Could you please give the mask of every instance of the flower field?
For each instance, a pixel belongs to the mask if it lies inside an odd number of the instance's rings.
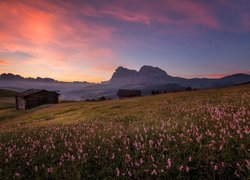
[[[35,179],[60,179],[64,178],[69,179],[105,178],[109,179],[118,178],[138,178],[193,179],[250,179],[250,85],[236,87],[223,89],[192,92],[175,93],[124,100],[115,100],[104,102],[92,102],[62,103],[57,105],[40,107],[32,110],[17,112],[12,107],[0,108],[0,179]]]

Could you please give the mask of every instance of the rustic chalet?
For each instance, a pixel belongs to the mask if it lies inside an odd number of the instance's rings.
[[[54,104],[58,103],[59,95],[60,95],[58,92],[54,91],[49,91],[42,89],[31,89],[21,92],[16,94],[16,108],[17,110],[34,108],[34,107],[45,104]]]
[[[120,99],[134,97],[141,96],[141,90],[132,90],[120,89],[117,94],[118,95]]]

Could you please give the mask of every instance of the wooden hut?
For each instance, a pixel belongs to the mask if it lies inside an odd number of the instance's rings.
[[[47,104],[54,104],[58,103],[59,95],[60,95],[58,92],[54,91],[49,91],[42,89],[31,89],[21,92],[16,94],[16,108],[17,110],[24,109],[28,109],[36,107],[40,105]]]
[[[141,96],[141,90],[134,90],[120,89],[117,94],[118,95],[120,99],[127,98],[136,97]]]

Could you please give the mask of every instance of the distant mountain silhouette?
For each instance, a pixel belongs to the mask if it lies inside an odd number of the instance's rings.
[[[4,73],[0,75],[0,80],[13,81],[30,81],[45,82],[57,82],[57,81],[51,78],[43,78],[39,77],[35,78],[28,77],[30,78],[25,78],[19,75],[15,75],[11,73]]]
[[[109,83],[115,85],[119,86],[121,85],[128,84],[132,84],[135,79],[137,78],[137,73],[139,73],[135,70],[130,70],[126,68],[124,68],[120,66],[120,67],[117,68],[110,80]]]
[[[8,73],[4,73],[0,75],[0,80],[23,80],[24,78],[19,75],[15,75],[10,73],[6,74]]]
[[[71,91],[82,89],[87,86],[92,85],[93,85],[93,83],[83,82],[63,82],[55,80],[51,78],[43,78],[39,77],[35,78],[25,78],[19,75],[15,75],[10,73],[7,74],[5,73],[0,75],[0,89],[4,89],[16,91],[22,91],[33,88],[37,89],[58,90],[61,92],[61,99],[72,100],[80,100],[80,99],[79,95],[72,94]]]
[[[169,92],[180,91],[184,90],[188,87],[193,89],[197,89],[218,88],[232,86],[246,83],[250,81],[250,75],[246,74],[235,74],[221,78],[216,79],[202,78],[195,78],[189,79],[178,77],[174,77],[168,74],[163,70],[157,67],[147,66],[146,65],[141,67],[139,71],[133,70],[119,66],[115,71],[112,76],[110,80],[97,84],[85,82],[62,82],[49,78],[24,78],[19,75],[9,74],[3,73],[5,74],[0,75],[0,88],[5,89],[20,91],[32,88],[54,90],[60,90],[61,95],[62,93],[61,99],[70,100],[80,100],[92,98],[97,98],[103,96],[115,98],[118,90],[121,89],[138,89],[142,90],[142,95],[149,95],[153,91]]]
[[[164,84],[173,83],[181,85],[182,87],[203,88],[214,88],[230,86],[250,81],[250,75],[246,74],[236,74],[217,79],[201,78],[195,78],[189,79],[177,77],[174,77],[169,75],[163,70],[157,67],[147,66],[142,66],[140,70],[139,71],[127,69],[128,68],[118,67],[109,82],[110,86],[124,86],[139,87],[143,87],[155,85],[159,85],[159,86]]]

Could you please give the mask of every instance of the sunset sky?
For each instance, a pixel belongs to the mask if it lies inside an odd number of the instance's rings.
[[[244,0],[214,0],[208,1],[184,0],[80,0],[0,0],[0,73],[10,73],[19,74],[25,77],[50,77],[58,80],[69,81],[86,81],[97,82],[108,80],[116,68],[120,66],[138,70],[143,65],[157,66],[163,69],[170,75],[190,78],[195,77],[219,77],[237,72],[250,73],[250,1]]]

